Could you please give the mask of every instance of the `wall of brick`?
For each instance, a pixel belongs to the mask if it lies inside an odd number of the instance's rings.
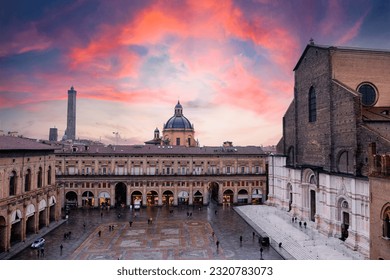
[[[370,82],[374,84],[378,91],[379,97],[375,106],[390,106],[390,85],[389,81],[390,73],[390,52],[366,50],[353,50],[353,51],[334,48],[331,48],[332,72],[332,78],[342,81],[348,86],[354,90],[363,82]]]
[[[370,213],[370,259],[377,259],[382,258],[390,261],[390,240],[383,238],[382,226],[383,224],[381,213],[386,204],[389,205],[390,203],[390,177],[370,177],[370,194],[371,198]]]

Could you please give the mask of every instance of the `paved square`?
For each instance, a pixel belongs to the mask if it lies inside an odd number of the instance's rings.
[[[70,257],[70,259],[78,260],[119,259],[170,259],[174,260],[183,259],[226,259],[220,246],[217,251],[216,244],[216,240],[212,233],[213,231],[208,222],[195,220],[187,221],[174,220],[170,221],[159,221],[148,224],[144,221],[134,221],[131,228],[127,222],[118,222],[114,224],[102,224],[98,226]],[[112,231],[109,226],[113,226]],[[99,238],[99,230],[101,234]]]

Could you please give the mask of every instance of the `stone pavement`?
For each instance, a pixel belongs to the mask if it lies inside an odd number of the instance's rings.
[[[255,229],[263,236],[269,236],[273,246],[279,253],[283,255],[285,259],[310,260],[365,260],[364,256],[346,247],[340,239],[332,237],[327,237],[321,234],[315,229],[311,228],[309,223],[306,228],[303,226],[299,226],[298,222],[292,222],[291,217],[286,212],[270,206],[262,205],[248,205],[244,206],[235,207],[236,212],[240,215]],[[277,244],[282,243],[281,249]]]
[[[83,209],[71,210],[68,220],[52,231],[44,235],[46,240],[44,257],[38,256],[36,251],[28,248],[15,255],[9,256],[10,259],[23,260],[107,260],[122,259],[151,260],[167,259],[176,260],[206,260],[258,260],[260,256],[260,246],[258,242],[258,233],[236,213],[232,207],[211,204],[201,208],[189,206],[171,207],[152,207],[142,208],[138,211],[131,211],[127,208],[106,210],[94,209]],[[283,257],[271,247],[266,247],[262,255],[263,259],[272,260],[279,260]],[[63,234],[71,232],[71,237],[65,239]],[[149,218],[153,219],[152,224],[147,223]],[[220,242],[217,250],[216,241]],[[133,221],[131,228],[129,221]],[[113,225],[113,230],[108,227]],[[63,249],[59,249],[62,243]],[[242,242],[239,241],[242,235]]]

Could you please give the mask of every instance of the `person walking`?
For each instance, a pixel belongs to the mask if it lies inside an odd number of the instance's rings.
[[[61,244],[60,247],[60,255],[62,255],[63,248],[63,244]]]

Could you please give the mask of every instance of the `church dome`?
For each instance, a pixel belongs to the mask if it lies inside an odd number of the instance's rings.
[[[164,129],[193,129],[193,127],[190,122],[183,114],[183,108],[179,101],[175,107],[175,114],[168,120],[164,126]]]

